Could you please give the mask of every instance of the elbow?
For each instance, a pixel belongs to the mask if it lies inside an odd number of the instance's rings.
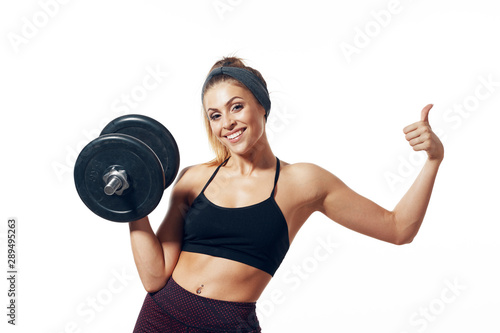
[[[407,234],[401,233],[397,233],[397,234],[395,238],[392,243],[396,245],[401,245],[410,244],[413,240],[416,235],[416,232],[415,234],[411,234],[405,233]]]
[[[157,290],[152,289],[154,288],[149,288],[146,286],[144,286],[145,291],[148,293],[153,293]]]
[[[145,290],[149,293],[153,293],[158,291],[162,289],[166,284],[172,275],[174,270],[174,266],[166,266],[169,268],[165,268],[159,272],[156,272],[156,274],[150,274],[146,276],[141,276],[141,281]]]
[[[410,244],[413,240],[418,232],[418,227],[416,228],[413,226],[421,224],[419,223],[414,223],[406,224],[406,226],[401,225],[397,218],[395,213],[391,211],[391,216],[393,227],[393,236],[390,243],[397,245],[401,245]]]
[[[148,293],[152,293],[156,292],[160,290],[165,286],[166,282],[165,280],[164,283],[150,283],[146,284],[146,283],[143,284],[144,288]]]
[[[157,288],[152,286],[148,286],[144,285],[144,288],[147,293],[153,293],[158,291],[162,288]]]
[[[392,243],[396,245],[402,245],[409,244],[413,241],[413,237],[408,237],[406,238],[399,238],[395,239]]]
[[[142,281],[144,289],[149,293],[153,293],[158,291],[162,289],[164,287],[168,280],[170,276],[167,277],[150,279],[152,280],[148,281]]]

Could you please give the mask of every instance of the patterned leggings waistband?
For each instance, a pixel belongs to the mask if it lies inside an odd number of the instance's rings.
[[[165,286],[160,290],[154,293],[149,294],[158,306],[177,320],[191,327],[209,330],[216,332],[260,332],[260,328],[256,313],[256,302],[235,302],[212,299],[200,296],[187,291],[170,278]]]

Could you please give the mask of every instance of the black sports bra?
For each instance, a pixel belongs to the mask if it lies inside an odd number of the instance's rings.
[[[274,194],[279,175],[280,167],[279,159],[275,158],[277,162],[273,189],[269,198],[259,203],[244,207],[230,208],[218,206],[207,199],[204,192],[219,170],[229,159],[220,164],[217,168],[200,193],[193,202],[185,217],[182,251],[200,253],[237,261],[252,266],[268,273],[273,276],[287,253],[289,246],[288,227],[284,215],[274,199]]]

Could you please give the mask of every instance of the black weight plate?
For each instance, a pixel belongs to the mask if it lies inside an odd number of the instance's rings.
[[[160,162],[153,151],[138,139],[124,134],[111,134],[99,137],[88,144],[81,152],[76,161],[74,172],[74,178],[77,191],[82,200],[91,211],[105,219],[117,222],[130,222],[144,217],[154,210],[159,203],[164,191],[164,173]],[[124,191],[122,195],[116,194],[109,196],[104,193],[105,182],[102,178],[111,166],[117,166],[122,169],[126,170],[130,187]]]
[[[162,164],[165,174],[165,189],[175,180],[179,168],[180,160],[178,147],[174,138],[164,125],[152,118],[142,115],[133,114],[119,117],[110,122],[102,131],[101,135],[116,133],[123,133],[134,137],[144,142],[155,152]]]

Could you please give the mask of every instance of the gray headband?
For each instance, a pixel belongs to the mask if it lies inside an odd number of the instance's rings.
[[[205,88],[208,83],[214,76],[221,75],[227,75],[237,80],[247,87],[252,93],[257,100],[264,108],[266,112],[266,120],[270,112],[271,103],[268,90],[261,80],[254,74],[248,70],[243,68],[235,67],[218,67],[210,72],[206,79],[202,89],[202,93],[201,97],[203,102]]]

